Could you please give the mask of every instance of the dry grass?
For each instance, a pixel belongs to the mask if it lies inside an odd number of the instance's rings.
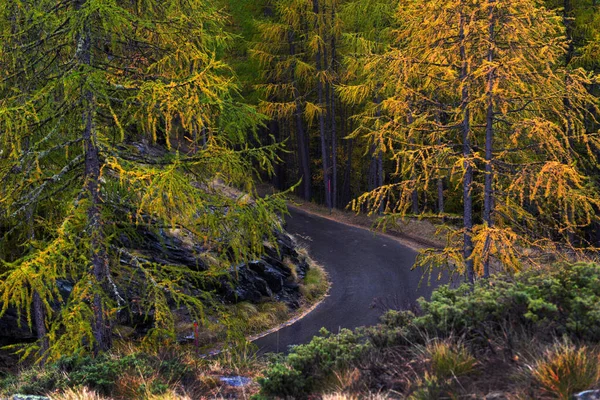
[[[391,398],[389,395],[381,394],[376,394],[372,393],[366,394],[355,395],[340,393],[334,393],[332,394],[327,394],[323,396],[322,400],[383,400]]]
[[[85,387],[78,389],[68,389],[63,392],[49,395],[50,400],[108,400],[108,399],[89,389]]]
[[[470,374],[475,371],[478,362],[468,349],[462,343],[449,340],[438,340],[436,339],[428,343],[424,348],[419,350],[422,356],[429,365],[431,374],[435,376],[441,380],[463,376]]]
[[[48,395],[51,400],[108,400],[110,398],[104,397],[93,391],[85,387],[77,389],[68,389],[60,393]],[[185,394],[179,394],[172,390],[171,390],[166,393],[161,395],[144,394],[140,395],[139,393],[129,398],[133,399],[136,398],[143,398],[149,400],[192,400],[192,397]]]
[[[567,400],[575,393],[593,388],[600,383],[600,355],[597,351],[584,346],[578,348],[572,344],[563,342],[556,344],[547,350],[540,359],[528,367],[531,377],[543,392],[555,398]]]
[[[316,263],[313,263],[307,272],[303,281],[300,287],[301,292],[308,303],[311,304],[316,302],[322,298],[327,292],[329,288],[329,282],[324,269]]]

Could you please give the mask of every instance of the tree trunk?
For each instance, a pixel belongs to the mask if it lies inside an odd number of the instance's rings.
[[[444,177],[438,177],[437,182],[437,210],[440,215],[443,215],[445,211],[444,196]],[[435,115],[435,120],[438,125],[441,125],[441,120],[439,110]],[[437,143],[441,148],[442,141],[439,137]],[[442,217],[442,222],[445,222],[445,217]]]
[[[83,97],[86,108],[83,113],[83,118],[85,126],[82,136],[84,145],[85,159],[84,185],[89,202],[87,214],[91,248],[91,261],[93,269],[93,274],[99,287],[105,289],[108,278],[108,261],[106,253],[101,219],[100,206],[101,202],[100,195],[100,156],[94,122],[95,106],[93,93],[85,87]],[[94,349],[95,353],[107,350],[111,347],[111,331],[110,322],[105,314],[104,305],[101,293],[95,293],[93,301],[94,318],[93,331],[95,339]],[[80,65],[91,66],[91,30],[87,22],[78,40],[77,53],[77,58]],[[81,6],[84,2],[80,2],[77,6]]]
[[[352,170],[353,148],[354,143],[354,139],[350,138],[347,142],[346,153],[346,166],[344,176],[343,192],[342,196],[344,204],[348,204],[351,200],[352,195],[351,190]]]
[[[309,158],[309,148],[302,118],[303,118],[303,110],[297,85],[294,74],[295,65],[291,65],[290,72],[292,84],[292,89],[295,106],[294,118],[296,127],[296,133],[298,149],[300,176],[302,180],[302,190],[301,194],[303,199],[307,201],[311,199],[311,176]],[[290,48],[290,56],[295,58],[294,32],[291,29],[288,33],[288,40]]]
[[[39,353],[42,357],[40,362],[43,366],[45,359],[44,355],[48,349],[48,344],[47,331],[45,323],[46,315],[44,305],[39,293],[35,290],[33,290],[32,299],[32,311],[38,340],[40,347]],[[34,218],[33,217],[35,204],[31,204],[26,211],[26,217],[27,236],[30,246],[35,237],[33,222]],[[15,2],[11,19],[11,35],[18,35],[20,30],[18,22],[16,18],[19,13],[19,7]],[[30,136],[25,136],[23,143],[23,150],[27,153],[30,149]],[[18,60],[19,64],[23,62],[23,60]],[[19,39],[19,45],[22,45],[21,41]]]
[[[413,215],[417,215],[420,213],[419,204],[419,194],[417,186],[417,176],[416,169],[413,169],[410,179],[414,182],[414,189],[411,194],[412,211]],[[409,126],[413,124],[414,120],[411,109],[408,113],[408,120]],[[410,140],[411,147],[415,145],[414,140]]]
[[[319,125],[321,149],[323,176],[323,181],[325,193],[325,204],[330,209],[332,208],[331,193],[331,185],[327,149],[328,149],[326,137],[325,116],[322,111],[319,115]],[[322,50],[320,44],[315,56],[316,57],[317,79],[317,90],[319,107],[323,107],[324,104],[323,99],[324,95],[323,88],[322,75],[323,71]],[[313,10],[318,20],[319,10],[319,5],[318,0],[313,0]],[[319,27],[316,23],[315,30],[318,35],[319,33]]]
[[[32,308],[37,336],[40,348],[38,352],[40,356],[40,364],[43,366],[45,362],[46,356],[45,354],[49,348],[49,343],[47,335],[47,331],[45,322],[46,318],[46,313],[44,304],[38,292],[34,289],[32,297]],[[27,218],[27,228],[28,232],[27,236],[29,241],[33,241],[35,238],[33,223],[33,205],[31,205],[32,209],[27,210],[26,220]],[[24,143],[24,148],[29,149],[29,139],[27,138]]]
[[[574,37],[572,16],[573,10],[571,0],[563,0],[563,23],[565,27],[565,32],[568,45],[565,57],[565,67],[569,67],[573,59],[575,54]],[[565,112],[567,126],[566,127],[566,135],[571,149],[573,149],[574,142],[572,137],[573,135],[572,106],[568,91],[571,84],[571,80],[568,74],[565,77],[565,86],[566,92],[563,101]],[[567,237],[568,241],[571,246],[575,246],[575,231],[570,228],[567,231]],[[572,212],[569,212],[567,216],[570,224],[574,224],[574,216]]]
[[[438,212],[440,215],[444,214],[445,210],[444,209],[444,182],[442,178],[438,178],[437,181],[437,204]]]
[[[39,363],[43,366],[46,358],[45,354],[48,350],[49,346],[47,335],[47,331],[45,323],[45,318],[46,314],[43,302],[40,296],[37,291],[33,291],[33,311],[35,322],[36,331],[40,347],[39,353],[41,357],[41,362]]]
[[[374,151],[377,150],[377,154],[374,155],[375,159],[376,173],[376,187],[379,188],[384,185],[384,180],[383,157],[383,153],[381,149],[383,143],[382,143],[380,139],[378,145],[374,145]],[[377,93],[375,100],[375,102],[377,105],[376,113],[375,114],[377,118],[381,118],[381,108],[380,110],[381,99]],[[382,214],[385,208],[386,204],[386,200],[382,198],[378,213]]]
[[[279,190],[284,190],[286,185],[285,173],[286,173],[285,163],[281,160],[275,164],[275,170],[273,180],[274,187]],[[282,134],[280,124],[278,119],[272,119],[269,123],[269,131],[272,136],[276,139],[278,143],[282,143],[284,135]],[[285,154],[279,154],[279,157],[283,158]]]
[[[344,206],[348,204],[351,200],[352,195],[351,191],[352,177],[352,163],[353,155],[354,139],[350,138],[346,140],[346,147],[345,151],[346,157],[346,161],[341,198]],[[342,105],[341,110],[341,137],[346,138],[351,130],[351,127],[347,115],[352,112]]]
[[[337,155],[337,136],[336,113],[336,102],[335,89],[333,85],[330,85],[331,94],[330,97],[330,101],[328,108],[331,123],[332,161],[332,204],[333,208],[337,208],[338,204],[338,186]],[[336,15],[335,10],[335,5],[332,3],[331,17],[332,15],[331,24],[332,22],[331,31],[331,61],[330,68],[333,74],[336,74],[336,64],[337,58],[336,41],[334,28]]]
[[[463,254],[468,283],[474,284],[474,262],[472,258],[473,250],[473,243],[472,239],[473,223],[472,188],[473,180],[473,169],[471,164],[472,150],[470,140],[471,129],[470,122],[470,111],[468,107],[469,97],[469,90],[466,82],[468,75],[468,60],[464,43],[465,39],[465,31],[466,17],[464,13],[465,0],[461,0],[460,22],[459,31],[461,69],[460,72],[460,77],[462,84],[461,100],[462,118],[462,122],[461,126],[462,134],[464,166],[463,189],[463,203],[464,237]]]
[[[493,210],[493,146],[494,132],[493,128],[494,120],[493,90],[495,82],[495,69],[490,64],[494,61],[495,25],[494,8],[493,4],[495,0],[488,0],[489,4],[489,47],[487,56],[487,60],[490,65],[490,70],[487,75],[487,91],[486,95],[487,99],[486,129],[485,150],[485,170],[484,193],[484,203],[483,220],[489,229],[493,227],[493,220],[492,216]],[[483,274],[484,278],[490,277],[490,237],[488,233],[484,247],[483,262]]]

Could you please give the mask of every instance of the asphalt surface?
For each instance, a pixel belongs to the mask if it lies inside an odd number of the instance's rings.
[[[332,285],[328,297],[314,310],[302,319],[291,325],[255,341],[260,353],[273,352],[285,352],[290,345],[307,343],[323,327],[332,332],[337,332],[342,329],[376,324],[380,315],[388,308],[410,308],[420,296],[428,297],[433,289],[424,282],[420,285],[421,271],[410,271],[416,256],[416,252],[390,237],[364,229],[343,224],[294,209],[290,209],[291,216],[287,219],[287,231],[296,236],[302,245],[307,247],[312,258],[324,267],[328,274]]]

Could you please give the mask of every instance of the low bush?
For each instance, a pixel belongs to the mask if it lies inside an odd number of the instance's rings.
[[[53,390],[63,388],[67,386],[68,380],[65,375],[60,369],[53,365],[45,368],[33,368],[22,371],[18,376],[9,376],[0,381],[0,393],[12,394],[13,393],[19,393],[31,395],[43,395]]]
[[[412,321],[416,328],[442,337],[457,333],[476,338],[501,331],[525,331],[542,335],[549,339],[566,335],[576,340],[600,341],[600,265],[579,263],[572,265],[563,265],[546,271],[528,271],[513,277],[498,277],[478,282],[474,287],[464,284],[455,290],[445,285],[434,291],[430,301],[419,300],[422,314]]]
[[[344,329],[340,334],[334,335],[322,329],[321,336],[316,337],[308,344],[294,347],[289,355],[282,361],[274,363],[265,373],[263,378],[259,379],[263,394],[271,396],[302,398],[316,389],[322,384],[324,380],[332,376],[335,371],[339,371],[348,367],[357,361],[369,348],[369,344],[364,344],[364,336]]]
[[[55,363],[47,366],[43,369],[33,368],[22,372],[8,381],[0,383],[0,391],[5,392],[33,395],[43,395],[58,390],[79,387],[87,387],[101,395],[111,396],[115,393],[120,381],[130,376],[136,378],[131,380],[136,387],[129,388],[132,392],[155,394],[161,394],[166,392],[170,383],[180,381],[191,372],[191,368],[176,358],[164,359],[142,353],[134,353],[121,357],[117,357],[107,354],[94,358],[88,356],[82,357],[64,357]]]
[[[304,398],[316,390],[324,388],[336,371],[359,369],[367,372],[365,378],[376,385],[365,389],[396,390],[415,399],[433,399],[442,396],[454,396],[456,391],[466,395],[472,394],[467,387],[476,391],[481,384],[481,398],[491,391],[489,385],[530,392],[535,399],[546,393],[563,397],[575,391],[591,388],[598,382],[598,357],[567,346],[544,355],[532,371],[536,385],[522,386],[510,378],[524,365],[519,348],[527,348],[532,337],[542,347],[560,337],[578,343],[599,343],[600,334],[600,265],[579,263],[572,265],[562,265],[546,270],[523,272],[513,277],[502,276],[480,281],[473,286],[465,285],[455,288],[445,285],[434,291],[430,300],[419,299],[419,311],[389,311],[382,316],[380,325],[316,338],[309,344],[295,347],[285,359],[273,362],[260,381],[262,396]],[[456,337],[470,347],[455,342]]]

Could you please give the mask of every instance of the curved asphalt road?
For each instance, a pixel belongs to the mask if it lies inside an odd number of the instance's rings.
[[[294,209],[290,209],[291,216],[287,220],[287,231],[296,236],[302,244],[307,247],[312,258],[323,266],[329,275],[332,285],[328,297],[314,310],[302,319],[291,325],[255,341],[260,353],[286,351],[289,345],[306,343],[324,327],[333,333],[343,328],[354,328],[360,326],[376,324],[385,308],[410,307],[421,296],[428,297],[433,289],[424,282],[420,285],[421,271],[410,271],[417,253],[390,237],[367,230],[343,224]]]

